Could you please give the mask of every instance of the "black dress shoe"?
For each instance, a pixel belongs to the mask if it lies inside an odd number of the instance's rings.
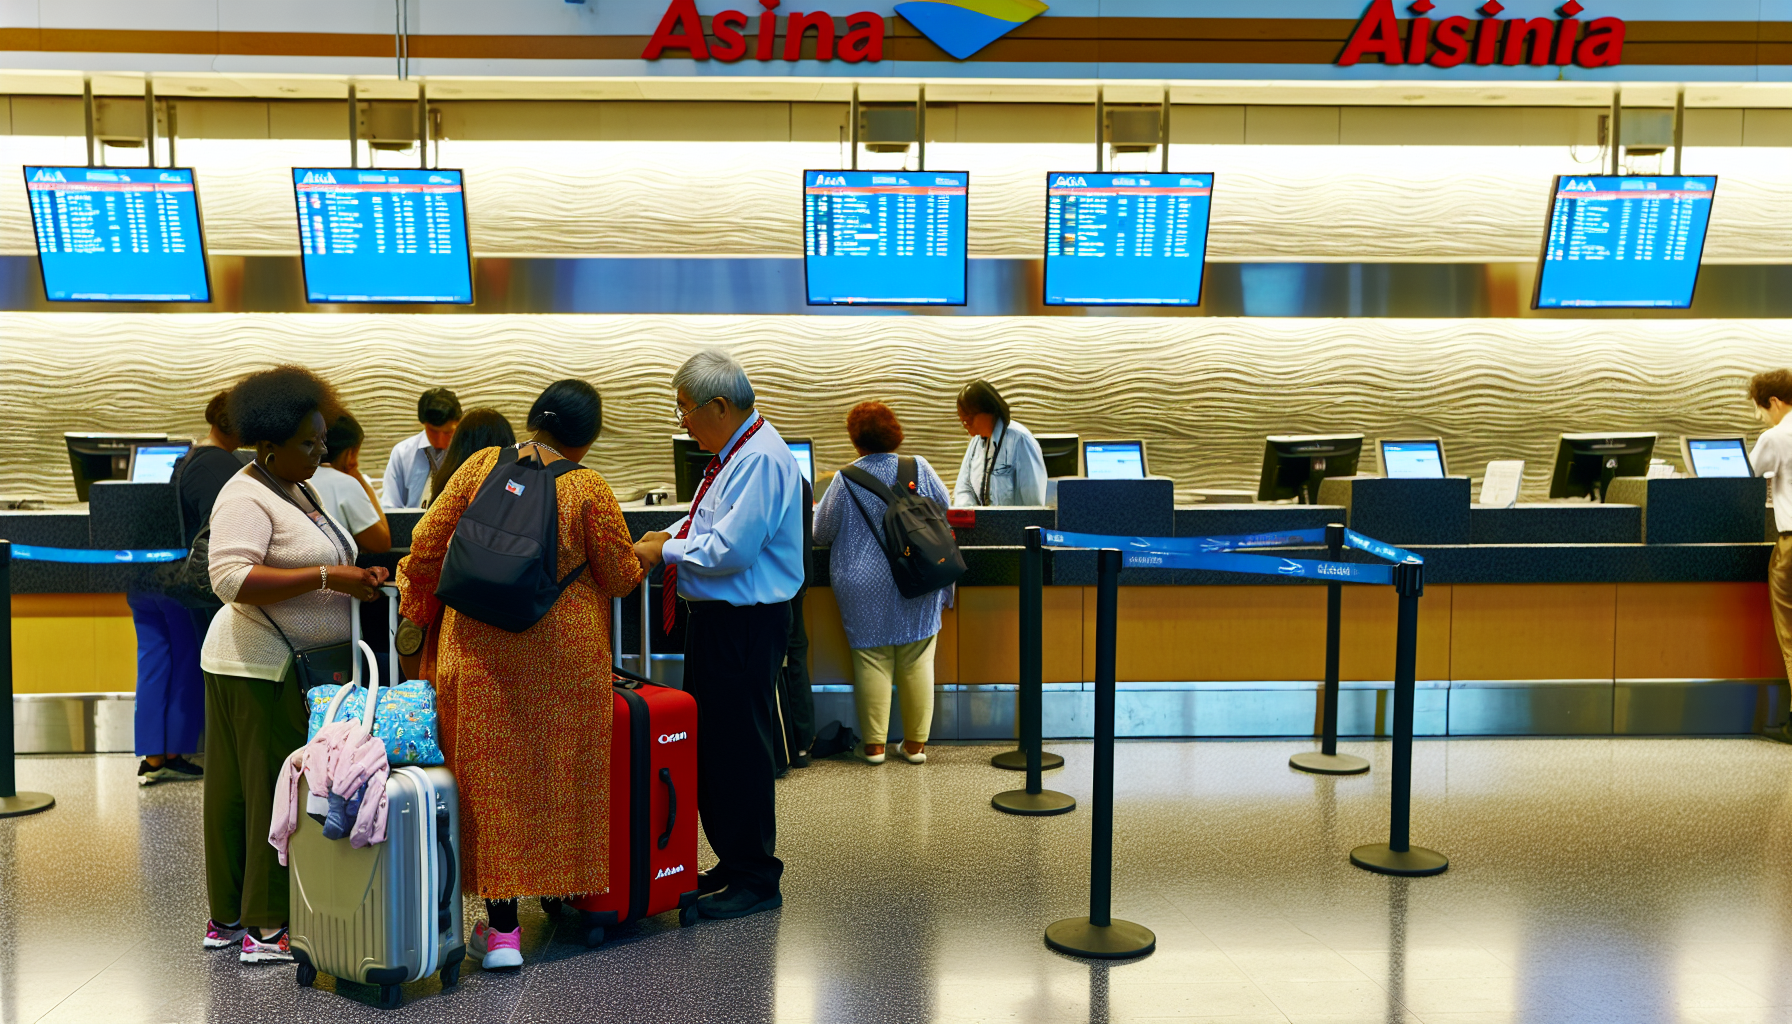
[[[802,751],[797,753],[791,758],[790,767],[797,768],[805,768],[811,766],[811,760],[807,751]]]
[[[727,881],[721,874],[719,868],[698,872],[698,889],[700,896],[706,896],[712,893],[719,892],[727,886]]]
[[[769,896],[764,896],[751,890],[735,886],[730,886],[715,893],[699,898],[698,909],[700,916],[710,919],[732,919],[779,908],[782,904],[781,892],[775,892]]]

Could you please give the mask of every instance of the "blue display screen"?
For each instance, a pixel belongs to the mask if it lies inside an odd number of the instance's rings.
[[[1638,307],[1687,308],[1692,302],[1717,179],[1713,176],[1669,177],[1557,176],[1544,251],[1533,308],[1594,307]]]
[[[1688,439],[1686,443],[1688,456],[1694,476],[1701,478],[1716,477],[1749,477],[1753,475],[1742,438],[1724,438],[1720,439]]]
[[[1419,441],[1381,441],[1381,453],[1384,476],[1397,479],[1440,479],[1446,476],[1441,447],[1437,441],[1423,440]]]
[[[1132,174],[1057,172],[1047,175],[1047,212],[1045,262],[1045,304],[1050,305],[1148,305],[1197,306],[1201,301],[1205,252],[1213,179],[1213,174]]]
[[[395,170],[294,168],[293,174],[308,302],[317,303],[423,303],[470,304],[473,300],[462,175],[459,170]]]
[[[110,168],[27,166],[24,170],[46,296],[50,301],[210,302],[210,290],[193,175],[191,169]]]
[[[1142,479],[1146,476],[1142,442],[1131,441],[1127,442],[1085,442],[1083,451],[1086,477],[1090,479]]]
[[[966,259],[968,172],[806,171],[804,178],[805,264],[808,304],[964,305],[966,301]]]

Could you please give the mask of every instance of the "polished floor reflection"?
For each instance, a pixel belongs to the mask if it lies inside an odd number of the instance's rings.
[[[823,762],[780,783],[781,852],[790,864],[783,911],[680,930],[671,919],[651,921],[593,952],[569,943],[538,912],[524,915],[526,968],[508,976],[470,970],[456,990],[429,981],[406,987],[407,1006],[389,1015],[371,1006],[372,991],[348,985],[297,989],[291,967],[248,967],[198,948],[203,919],[199,786],[136,787],[133,760],[122,756],[20,758],[20,787],[54,793],[56,810],[0,824],[0,1020],[97,1022],[382,1020],[453,1021],[1126,1021],[1206,1019],[1254,1022],[1792,1022],[1792,748],[1760,740],[1455,740],[1421,741],[1416,754],[1413,839],[1452,856],[1446,875],[1407,881],[1367,874],[1346,863],[1351,846],[1386,839],[1387,744],[1343,744],[1376,764],[1369,777],[1313,778],[1287,769],[1293,742],[1125,742],[1119,747],[1115,913],[1156,930],[1158,952],[1137,962],[1102,965],[1051,953],[1040,938],[1048,922],[1086,912],[1091,747],[1056,743],[1070,765],[1047,780],[1081,801],[1071,816],[1022,820],[991,811],[987,797],[1019,780],[987,766],[990,747],[935,747],[926,766]]]

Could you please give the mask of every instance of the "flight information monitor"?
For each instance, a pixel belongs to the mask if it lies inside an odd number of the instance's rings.
[[[1683,454],[1686,464],[1692,475],[1699,478],[1720,477],[1753,477],[1753,473],[1743,437],[1718,437],[1714,438],[1682,438]]]
[[[418,303],[471,304],[473,297],[462,175],[460,170],[295,168],[293,172],[307,300],[313,303]]]
[[[1446,475],[1444,457],[1441,441],[1433,439],[1403,441],[1383,440],[1379,443],[1384,477],[1399,479],[1443,479]]]
[[[1556,177],[1541,266],[1532,308],[1627,307],[1687,308],[1692,302],[1717,180],[1715,176],[1573,176]]]
[[[193,174],[190,169],[114,168],[27,166],[24,170],[46,296],[50,301],[210,302],[209,282]]]
[[[1047,175],[1047,210],[1044,284],[1046,305],[1140,305],[1197,306],[1201,301],[1213,174],[1129,174],[1061,172]]]
[[[804,175],[804,221],[807,303],[813,305],[965,305],[968,172],[806,171]]]

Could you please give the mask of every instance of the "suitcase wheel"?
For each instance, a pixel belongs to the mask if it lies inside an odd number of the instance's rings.
[[[441,983],[444,988],[452,987],[458,983],[460,977],[461,961],[457,961],[444,967],[441,971]]]
[[[394,1010],[400,1007],[403,1002],[403,995],[400,985],[380,985],[377,1004],[381,1009]]]
[[[581,939],[586,948],[595,948],[603,944],[606,938],[606,930],[602,925],[581,928]]]
[[[696,902],[693,901],[687,905],[680,908],[678,920],[681,927],[688,927],[694,925],[698,919],[698,908]]]
[[[296,978],[297,984],[301,987],[312,987],[316,979],[318,973],[315,967],[305,962],[301,962],[297,965]]]

